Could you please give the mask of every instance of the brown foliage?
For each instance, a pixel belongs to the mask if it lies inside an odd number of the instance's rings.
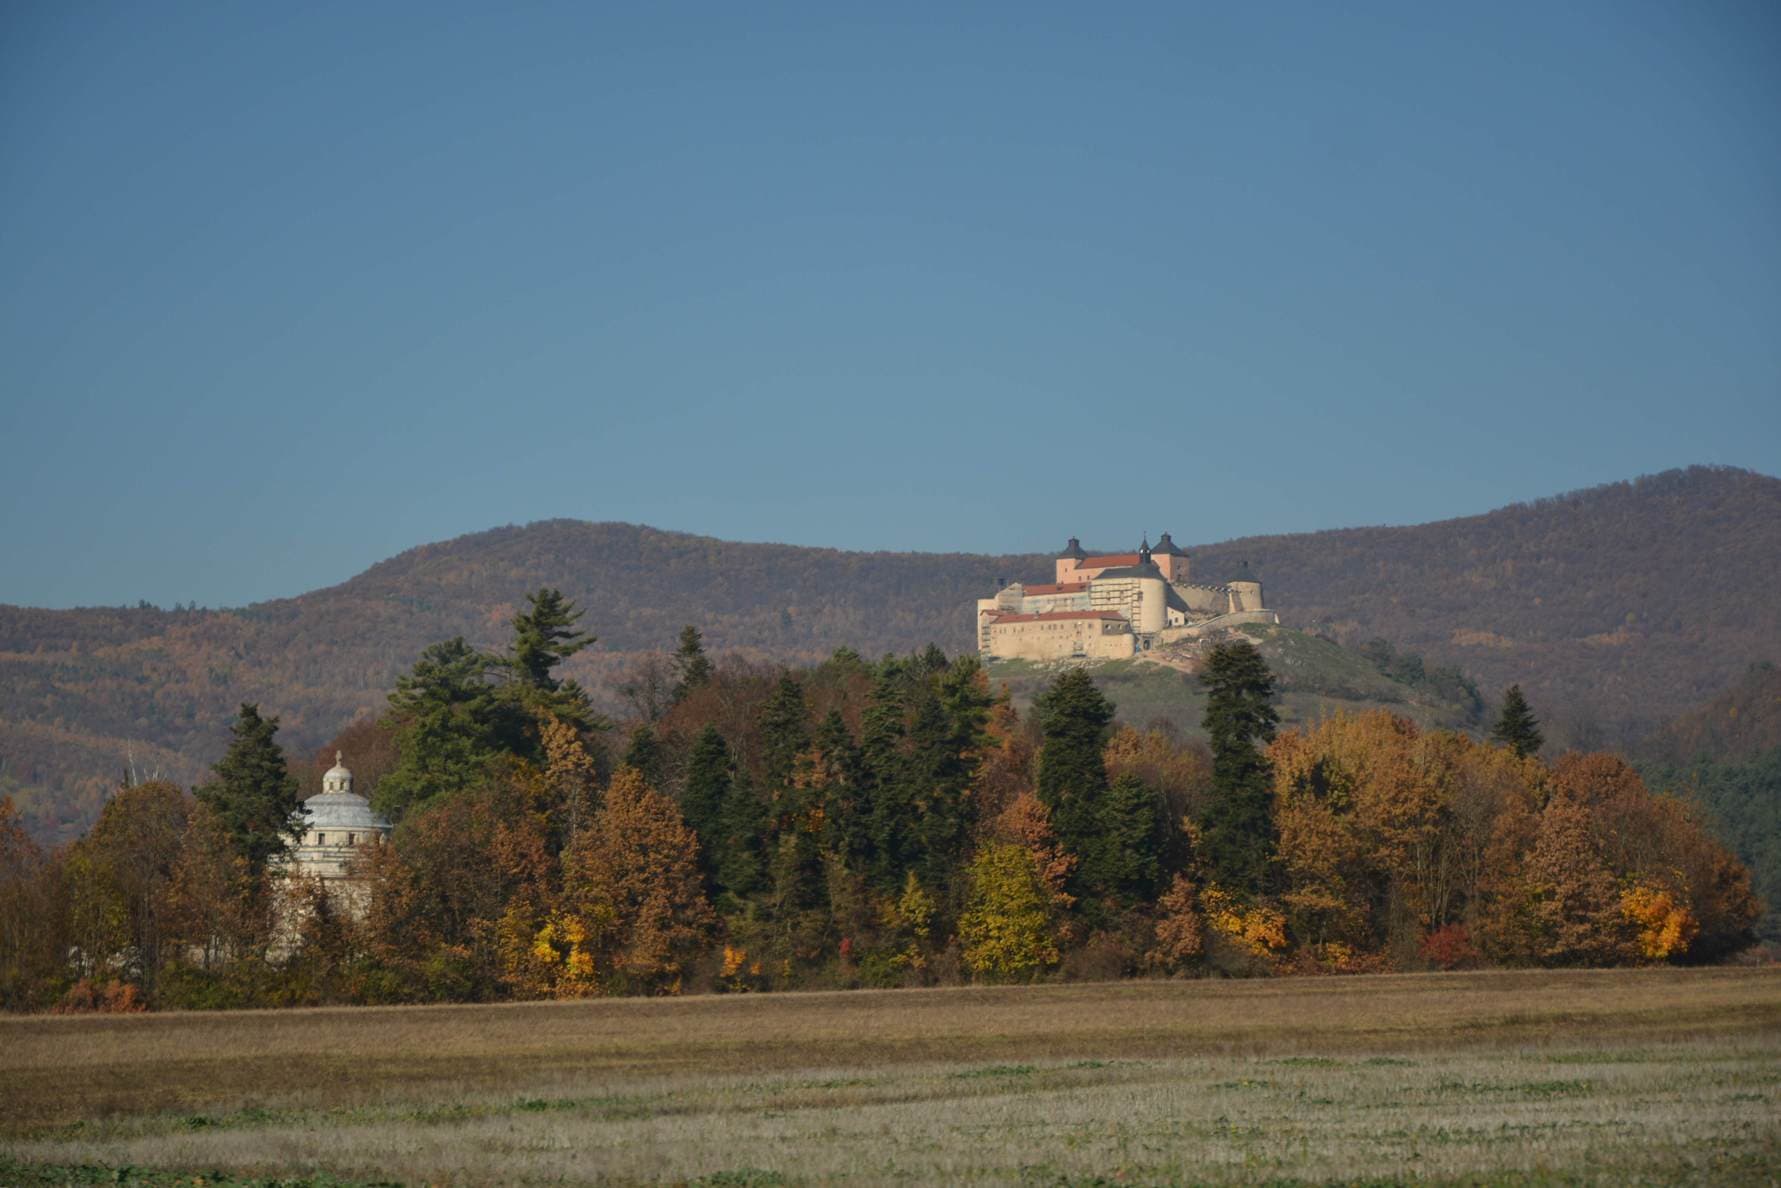
[[[1211,753],[1203,743],[1182,743],[1163,730],[1155,728],[1142,731],[1122,725],[1113,732],[1104,749],[1104,761],[1110,783],[1126,775],[1135,776],[1162,797],[1169,818],[1176,821],[1184,817],[1201,818],[1211,789],[1212,769]]]
[[[234,611],[0,608],[0,710],[11,744],[24,723],[56,732],[11,773],[35,794],[28,809],[33,831],[71,837],[91,818],[129,743],[167,757],[162,774],[190,780],[221,753],[231,711],[249,700],[280,716],[285,738],[305,753],[366,712],[378,712],[394,680],[429,643],[461,634],[477,647],[498,648],[523,592],[548,583],[600,613],[601,650],[577,655],[563,673],[607,693],[606,710],[618,710],[617,677],[634,656],[664,647],[683,623],[699,623],[709,649],[765,661],[812,661],[845,644],[871,656],[937,642],[953,651],[973,644],[960,611],[1002,576],[1046,576],[1050,557],[887,554],[730,543],[634,526],[557,521],[483,532],[407,551],[336,587]],[[1772,585],[1772,558],[1781,552],[1781,482],[1744,471],[1695,469],[1617,484],[1452,522],[1239,540],[1195,550],[1196,569],[1215,579],[1248,558],[1267,577],[1269,598],[1298,622],[1327,622],[1355,641],[1384,635],[1441,663],[1459,664],[1489,689],[1517,680],[1549,717],[1555,744],[1591,729],[1618,743],[1697,704],[1781,637],[1781,605],[1747,595]],[[740,732],[694,708],[731,739]]]
[[[28,1009],[45,1005],[60,981],[67,947],[65,890],[59,867],[26,835],[10,798],[0,797],[0,1009]]]
[[[564,854],[564,910],[583,922],[591,936],[597,933],[595,963],[598,976],[614,987],[677,993],[684,961],[708,936],[715,919],[704,895],[698,861],[698,841],[671,800],[649,787],[637,771],[622,767],[614,776],[591,827]]]
[[[1155,927],[1155,945],[1146,956],[1146,962],[1153,968],[1166,972],[1178,972],[1190,967],[1202,957],[1205,945],[1204,930],[1199,914],[1195,888],[1185,875],[1176,874],[1170,887],[1158,900]]]

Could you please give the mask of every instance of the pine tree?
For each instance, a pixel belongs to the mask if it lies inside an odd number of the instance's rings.
[[[1539,727],[1539,721],[1532,711],[1518,684],[1509,686],[1505,693],[1501,712],[1490,734],[1490,739],[1513,750],[1517,756],[1524,758],[1538,753],[1544,743],[1544,736]]]
[[[374,793],[374,806],[391,819],[398,819],[415,806],[439,796],[460,792],[480,778],[488,761],[496,755],[523,747],[523,714],[491,684],[488,677],[499,661],[470,647],[461,636],[426,648],[410,673],[399,678],[390,698],[399,758],[396,767],[379,781]]]
[[[698,835],[709,866],[709,854],[719,842],[718,825],[732,780],[730,751],[722,735],[714,726],[707,724],[695,741],[689,756],[686,780],[681,802],[682,811],[687,822]]]
[[[690,623],[680,631],[677,650],[673,658],[674,683],[670,701],[677,703],[684,699],[691,691],[704,685],[710,680],[713,673],[712,664],[703,649],[701,633]]]
[[[1212,794],[1202,825],[1202,853],[1214,881],[1227,892],[1258,894],[1265,889],[1275,848],[1270,765],[1258,747],[1272,741],[1278,719],[1274,705],[1275,681],[1258,649],[1245,639],[1214,647],[1200,676],[1209,695],[1203,721],[1213,752]]]
[[[1157,892],[1161,875],[1160,857],[1165,843],[1160,798],[1134,775],[1124,775],[1113,781],[1100,809],[1099,835],[1082,859],[1082,883],[1100,895],[1135,902],[1149,899]]]
[[[861,871],[867,869],[872,851],[864,790],[867,781],[861,753],[839,710],[829,712],[816,731],[815,746],[824,771],[824,784],[822,790],[823,832],[826,847],[843,857],[851,869]]]
[[[865,866],[873,882],[881,891],[893,892],[899,884],[915,850],[915,808],[910,779],[903,670],[898,665],[887,665],[876,680],[862,718],[861,759],[865,774],[864,805],[866,847]]]
[[[1038,796],[1052,814],[1052,824],[1067,851],[1084,858],[1097,847],[1103,826],[1103,802],[1109,788],[1102,752],[1114,717],[1114,706],[1101,693],[1085,669],[1073,668],[1061,674],[1035,702],[1043,740],[1039,759]]]
[[[790,786],[797,756],[809,746],[808,713],[802,688],[796,679],[787,674],[782,676],[761,711],[759,721],[764,778],[770,795],[781,793]]]
[[[635,728],[630,737],[626,751],[621,760],[621,765],[635,768],[653,788],[659,783],[665,758],[662,744],[651,727],[646,724]]]
[[[557,666],[596,640],[594,636],[575,630],[582,613],[556,589],[546,587],[526,596],[531,608],[518,614],[512,620],[515,636],[508,663],[517,681],[537,690],[553,691],[561,687],[553,672]]]
[[[917,688],[919,698],[910,730],[910,773],[918,809],[915,867],[925,888],[945,893],[954,885],[961,867],[976,818],[977,801],[972,792],[981,750],[987,736],[987,721],[992,699],[978,659],[971,655],[932,671]]]
[[[742,772],[735,772],[725,792],[716,830],[717,839],[713,844],[714,881],[719,890],[738,896],[750,894],[761,886],[767,826],[767,808]]]
[[[284,754],[275,740],[279,719],[261,716],[257,705],[244,702],[231,729],[232,740],[224,758],[214,767],[215,780],[195,790],[197,798],[211,808],[254,873],[262,871],[273,857],[283,854],[301,829],[297,780],[288,771]]]
[[[586,693],[574,680],[559,680],[554,671],[562,663],[596,641],[594,636],[575,629],[583,613],[556,589],[546,587],[527,595],[529,609],[514,616],[512,623],[515,635],[506,663],[511,679],[511,689],[521,704],[540,717],[549,712],[585,731],[601,727]]]

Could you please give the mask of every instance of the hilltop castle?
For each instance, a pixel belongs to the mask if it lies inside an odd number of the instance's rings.
[[[1244,569],[1220,585],[1192,582],[1189,557],[1165,532],[1153,548],[1146,539],[1135,553],[1088,554],[1074,536],[1055,560],[1055,581],[1043,584],[1011,583],[991,598],[977,601],[977,630],[980,653],[986,659],[1120,659],[1220,627],[1249,623],[1278,623],[1278,615],[1264,608],[1261,582]]]

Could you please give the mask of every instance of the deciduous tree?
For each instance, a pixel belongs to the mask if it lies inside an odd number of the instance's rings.
[[[678,993],[684,962],[708,936],[714,918],[703,891],[696,838],[671,800],[647,786],[637,771],[623,767],[614,775],[593,823],[565,856],[564,908],[580,920],[611,920],[600,939],[595,964],[603,983],[611,988]]]
[[[992,843],[981,848],[968,868],[966,905],[957,927],[965,961],[978,977],[987,981],[1027,980],[1060,960],[1052,923],[1052,896],[1042,879],[1028,848],[1008,843]]]

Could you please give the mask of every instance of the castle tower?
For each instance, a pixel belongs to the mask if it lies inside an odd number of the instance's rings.
[[[1152,561],[1162,573],[1166,581],[1172,585],[1188,584],[1189,580],[1189,558],[1187,553],[1176,545],[1169,532],[1164,532],[1150,551]]]
[[[1075,572],[1087,557],[1077,537],[1070,537],[1064,550],[1055,558],[1055,581],[1060,584],[1072,581]]]
[[[1251,571],[1246,560],[1240,568],[1238,574],[1226,582],[1226,586],[1231,592],[1231,611],[1258,611],[1264,609],[1262,583]]]

